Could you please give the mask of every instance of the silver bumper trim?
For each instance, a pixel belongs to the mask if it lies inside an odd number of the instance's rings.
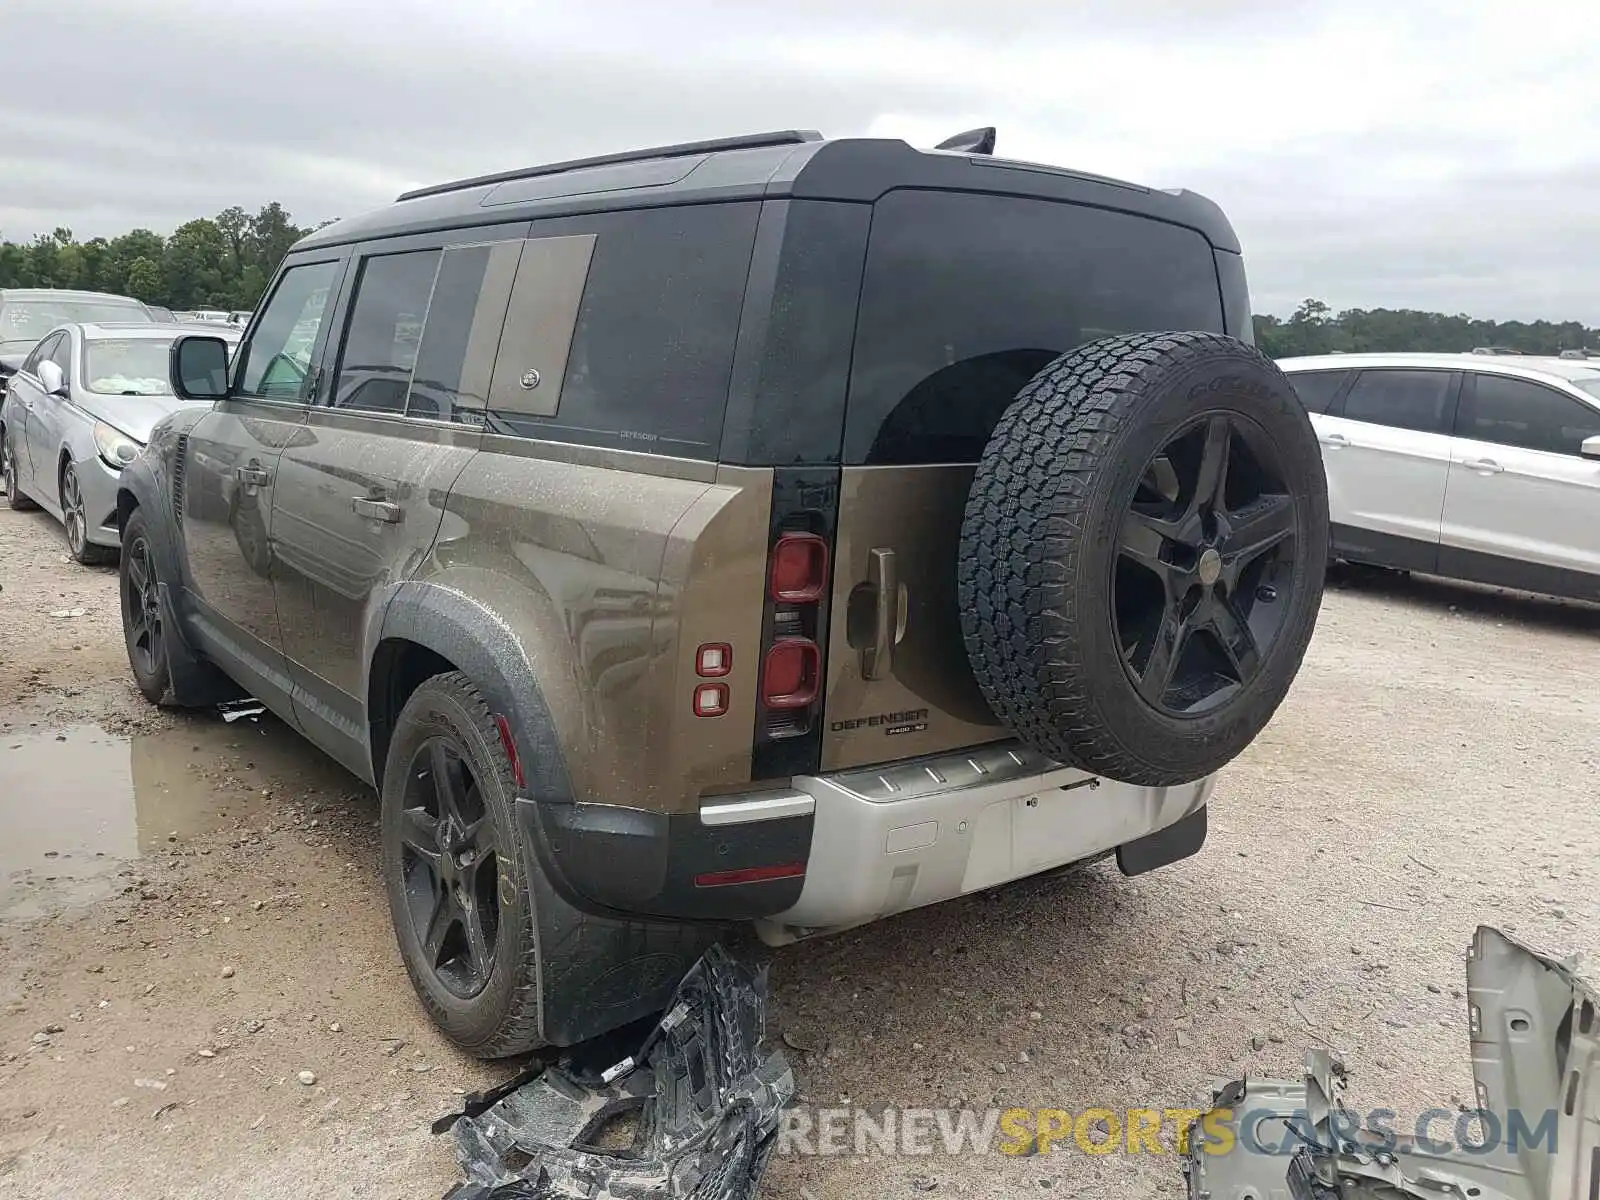
[[[809,815],[815,811],[815,799],[807,793],[786,789],[781,791],[768,792],[720,803],[705,803],[700,810],[700,824],[707,826],[724,826],[757,822]]]

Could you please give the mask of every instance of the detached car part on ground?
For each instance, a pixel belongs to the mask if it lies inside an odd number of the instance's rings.
[[[449,1038],[482,1057],[573,1043],[660,1010],[677,980],[731,922],[749,923],[775,945],[862,923],[1115,851],[1124,872],[1152,870],[1198,851],[1217,772],[1261,732],[1296,675],[1320,605],[1327,546],[1326,488],[1311,424],[1285,377],[1249,344],[1249,299],[1234,231],[1209,200],[991,158],[988,136],[946,151],[785,131],[536,168],[410,192],[390,208],[321,229],[292,249],[231,364],[222,341],[189,335],[173,344],[174,390],[205,405],[163,421],[118,490],[124,626],[135,680],[153,702],[200,705],[245,690],[381,793],[384,874],[402,956],[420,997]]]
[[[1185,1169],[1190,1200],[1401,1200],[1591,1200],[1600,1195],[1600,997],[1566,965],[1533,952],[1495,928],[1479,927],[1469,950],[1467,1001],[1480,1142],[1476,1145],[1445,1144],[1443,1137],[1406,1136],[1371,1126],[1339,1101],[1346,1069],[1324,1050],[1311,1050],[1303,1080],[1240,1079],[1216,1090],[1214,1110],[1195,1128]],[[1226,1144],[1201,1133],[1213,1127],[1229,1139]]]

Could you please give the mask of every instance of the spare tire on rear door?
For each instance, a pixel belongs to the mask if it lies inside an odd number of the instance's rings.
[[[1028,746],[1061,762],[1136,785],[1168,785],[1196,780],[1226,765],[1259,734],[1286,695],[1312,634],[1323,588],[1328,540],[1326,483],[1317,439],[1289,381],[1268,358],[1240,340],[1208,333],[1159,333],[1110,338],[1089,343],[1055,360],[1027,385],[999,421],[977,470],[965,512],[958,569],[963,631],[973,671],[995,714]]]

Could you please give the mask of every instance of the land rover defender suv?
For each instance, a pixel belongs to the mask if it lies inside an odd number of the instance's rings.
[[[192,706],[242,688],[381,793],[383,862],[400,952],[420,997],[449,1038],[482,1057],[577,1041],[657,1010],[687,967],[731,922],[750,923],[773,945],[846,927],[1113,852],[1128,874],[1163,866],[1200,848],[1215,774],[1260,732],[1296,674],[1318,611],[1328,538],[1319,448],[1291,385],[1253,348],[1244,268],[1233,229],[1209,200],[991,155],[984,139],[946,150],[786,131],[561,163],[425,188],[306,236],[287,256],[236,351],[203,334],[181,337],[171,353],[176,394],[213,401],[166,420],[123,476],[121,596],[132,671],[153,702]]]

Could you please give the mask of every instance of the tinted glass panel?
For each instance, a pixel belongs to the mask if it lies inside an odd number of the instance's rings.
[[[481,423],[512,282],[521,247],[520,240],[493,244],[453,247],[445,251],[435,283],[416,360],[407,410],[408,415],[432,419]]]
[[[23,365],[23,369],[31,373],[36,373],[38,364],[48,359],[65,335],[58,333],[40,341],[28,356]]]
[[[58,336],[57,340],[50,353],[50,357],[61,369],[65,378],[70,381],[77,375],[72,366],[72,340],[69,334],[63,333]]]
[[[845,434],[845,461],[879,463],[976,461],[1004,409],[1027,380],[1055,356],[1092,339],[1129,332],[1167,330],[1225,331],[1216,265],[1209,244],[1195,231],[1125,214],[1036,200],[908,191],[890,194],[875,205],[858,325]]]
[[[501,343],[488,421],[496,431],[689,457],[717,457],[759,203],[652,209],[537,222],[523,259],[548,271],[548,296],[581,295],[567,348],[557,301],[543,310],[513,302]],[[593,233],[592,254],[539,251],[537,242]],[[561,374],[559,395],[552,397],[544,377],[551,368]],[[532,394],[524,401],[503,400],[511,386]],[[532,282],[527,269],[517,275],[519,299]],[[557,369],[531,360],[540,355],[564,358]],[[531,388],[520,383],[530,369],[540,376]],[[585,271],[581,288],[575,286],[578,271]]]
[[[442,251],[432,250],[367,258],[362,262],[331,402],[337,407],[403,414]]]
[[[1535,382],[1502,376],[1477,373],[1474,387],[1464,391],[1456,423],[1456,436],[1532,450],[1578,455],[1584,439],[1600,434],[1600,411]]]
[[[37,339],[58,325],[69,323],[120,322],[149,322],[152,314],[138,302],[34,299],[15,299],[0,305],[0,342]]]
[[[1289,377],[1302,404],[1311,413],[1325,413],[1330,403],[1348,377],[1349,371],[1333,371],[1294,372]]]
[[[1451,385],[1450,372],[1418,370],[1368,370],[1361,372],[1345,399],[1341,415],[1349,419],[1426,432],[1444,432],[1445,413]]]
[[[240,394],[274,399],[297,400],[305,398],[311,361],[328,309],[331,289],[336,281],[339,264],[330,262],[293,267],[283,275],[250,339],[239,351],[241,362],[238,390]]]

